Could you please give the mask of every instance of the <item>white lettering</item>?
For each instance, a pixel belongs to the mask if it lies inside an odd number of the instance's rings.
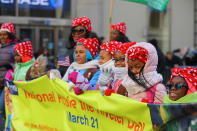
[[[20,0],[20,4],[25,4],[25,3],[30,5],[31,1],[30,3],[30,0]]]
[[[40,1],[41,0],[32,0],[32,3],[30,4],[35,5],[39,5]]]
[[[1,3],[6,4],[13,3],[13,0],[1,0]]]
[[[48,0],[40,0],[40,5],[46,6],[50,5],[49,4]]]
[[[49,5],[49,0],[18,0],[18,3],[22,5],[24,4],[33,5],[38,6],[36,5],[45,6],[49,6],[50,4]],[[14,2],[14,0],[0,0],[0,3],[5,4],[13,4]]]

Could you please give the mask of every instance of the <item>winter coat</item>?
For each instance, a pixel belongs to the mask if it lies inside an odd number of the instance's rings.
[[[89,69],[97,69],[98,61],[96,60],[91,60],[93,61],[87,62],[84,64],[79,64],[75,62],[74,62],[71,64],[63,78],[63,80],[68,82],[68,75],[72,72],[79,72],[86,77],[85,74],[91,75],[90,79],[89,77],[88,79],[91,84],[93,88],[88,90],[95,90],[96,88],[96,84],[98,80],[100,73],[100,72],[101,71],[97,70],[93,72]]]
[[[15,68],[13,76],[14,76],[14,81],[19,80],[26,80],[26,74],[29,69],[33,64],[35,61],[34,57],[32,60],[24,63],[17,63],[15,64]]]
[[[163,79],[161,75],[156,71],[157,69],[158,59],[157,52],[153,45],[152,45],[148,43],[142,42],[134,45],[133,47],[141,47],[145,48],[148,52],[148,59],[146,63],[145,64],[143,71],[143,76],[138,76],[140,80],[144,80],[144,77],[146,80],[144,81],[147,87],[143,87],[138,84],[133,80],[130,78],[128,74],[125,76],[119,89],[117,89],[117,93],[123,95],[127,96],[135,100],[140,101],[145,101],[149,103],[161,103],[163,102],[163,98],[166,94],[166,89],[164,85],[162,84],[161,84]],[[127,62],[128,60],[127,55],[126,57],[126,67],[128,68]]]
[[[0,87],[3,87],[4,86],[4,82],[5,76],[7,72],[8,69],[12,68],[12,64],[14,63],[14,57],[13,48],[15,44],[15,42],[7,44],[0,44]]]

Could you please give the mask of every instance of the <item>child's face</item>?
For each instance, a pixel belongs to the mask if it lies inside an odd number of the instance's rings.
[[[119,51],[118,51],[114,54],[115,66],[116,67],[125,67],[125,55],[123,54]]]
[[[1,33],[0,31],[0,42],[2,43],[6,43],[8,38],[8,33],[6,31],[2,31]]]
[[[86,48],[82,45],[77,45],[75,49],[75,57],[76,61],[78,64],[82,64],[86,63]]]
[[[101,65],[112,59],[112,57],[110,53],[104,50],[101,50],[99,54],[100,55],[99,64]]]
[[[175,76],[170,83],[170,85],[168,85],[169,91],[169,98],[174,101],[175,101],[186,95],[187,91],[188,91],[188,87],[187,83],[184,78],[183,78],[179,76]]]
[[[111,29],[110,34],[110,41],[113,41],[118,39],[119,37],[119,32],[117,30]]]
[[[16,63],[21,63],[22,61],[22,57],[18,54],[19,53],[15,51],[14,54],[14,58]]]
[[[135,60],[128,60],[128,68],[134,75],[135,73],[135,75],[140,73],[145,64],[139,60],[137,59],[133,59]]]

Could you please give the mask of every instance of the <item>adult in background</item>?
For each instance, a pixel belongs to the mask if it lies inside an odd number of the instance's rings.
[[[110,36],[110,41],[118,41],[123,43],[128,42],[130,42],[129,38],[126,36],[126,26],[125,22],[121,22],[117,24],[113,24],[111,25]]]
[[[0,30],[0,130],[3,130],[4,120],[2,119],[5,119],[4,114],[4,92],[5,78],[8,71],[12,71],[13,70],[12,66],[14,63],[14,53],[13,48],[15,44],[20,40],[16,39],[15,32],[16,34],[15,29],[13,23],[9,22],[6,23],[2,24]]]
[[[68,42],[67,44],[66,42],[66,51],[65,56],[60,56],[58,59],[59,70],[60,70],[62,76],[64,75],[70,65],[74,60],[73,55],[74,51],[74,47],[75,47],[78,40],[82,38],[98,38],[96,34],[97,33],[92,32],[91,20],[89,18],[85,17],[80,17],[78,18],[74,18],[72,22],[72,26],[69,37]]]

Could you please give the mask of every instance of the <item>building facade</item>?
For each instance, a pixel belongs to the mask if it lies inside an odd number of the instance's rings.
[[[113,0],[42,0],[0,0],[0,24],[8,21],[12,21],[16,25],[17,35],[19,37],[23,40],[31,40],[34,45],[34,50],[36,51],[41,48],[46,48],[53,49],[55,48],[57,52],[65,45],[70,31],[70,27],[72,18],[77,17],[86,16],[91,18],[94,32],[101,36],[107,37],[109,29],[109,13],[111,2]],[[117,23],[122,21],[126,22],[127,26],[127,36],[133,41],[146,41],[150,39],[155,38],[159,41],[159,45],[164,52],[173,50],[177,48],[190,47],[197,47],[197,4],[196,0],[170,0],[167,9],[163,12],[159,12],[155,10],[151,9],[145,5],[119,0],[114,0],[114,4],[112,16],[112,23]]]
[[[145,5],[119,0],[115,0],[114,5],[112,19],[112,23],[116,23],[121,21],[125,21],[127,25],[127,36],[133,41],[146,41],[150,39],[155,38],[159,41],[159,45],[164,52],[171,51],[178,48],[189,47],[196,47],[197,39],[197,33],[196,23],[197,15],[196,11],[197,7],[196,0],[170,0],[167,9],[163,12],[159,12],[155,10],[151,9]],[[109,12],[110,4],[111,0],[72,0],[75,4],[75,8],[71,11],[75,10],[75,16],[87,16],[92,18],[93,24],[93,29],[101,36],[107,36],[109,19]]]
[[[61,49],[62,43],[66,38],[70,30],[71,16],[72,15],[71,10],[71,1],[69,0],[58,0],[60,1],[52,0],[0,0],[0,22],[1,24],[9,21],[13,22],[16,28],[16,36],[22,40],[31,40],[33,44],[33,47],[35,52],[42,48],[48,48],[51,52],[53,55],[56,48],[57,50],[59,45]]]

